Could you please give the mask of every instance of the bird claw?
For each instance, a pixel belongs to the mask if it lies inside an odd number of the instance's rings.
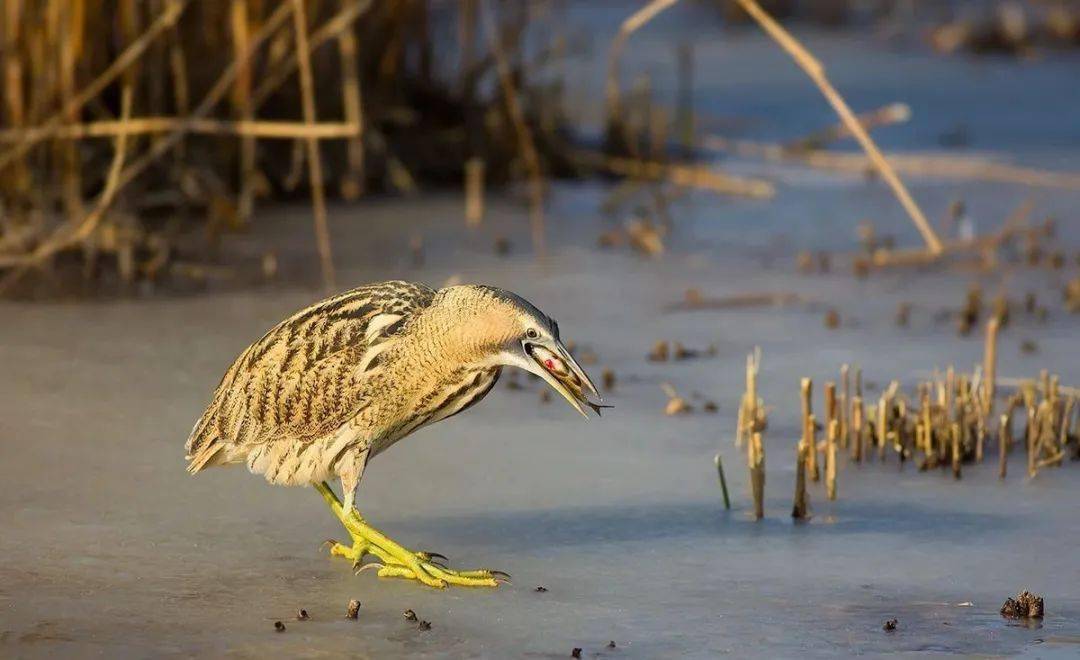
[[[512,584],[511,579],[511,575],[505,572],[497,570],[488,570],[487,572],[491,574],[492,578],[499,582],[504,582],[507,584]]]
[[[449,561],[448,557],[440,553],[429,551],[419,551],[415,553],[421,561],[430,561],[433,559],[440,559],[445,562]]]
[[[376,569],[382,570],[386,565],[376,561],[365,563],[361,560],[354,563],[353,565],[354,575],[358,575],[365,570]]]

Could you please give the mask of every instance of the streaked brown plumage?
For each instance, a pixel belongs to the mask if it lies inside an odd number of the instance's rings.
[[[589,404],[583,389],[596,390],[559,341],[557,324],[519,296],[488,286],[457,286],[435,291],[421,284],[393,281],[361,287],[319,302],[282,321],[244,351],[227,370],[208,407],[195,426],[186,444],[189,472],[196,473],[211,465],[243,463],[272,483],[288,485],[318,484],[340,476],[345,497],[344,513],[351,513],[353,494],[369,461],[394,443],[423,426],[461,412],[488,394],[504,365],[520,366],[540,375],[582,413],[582,403]]]

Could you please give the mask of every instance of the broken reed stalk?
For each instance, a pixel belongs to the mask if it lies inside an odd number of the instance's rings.
[[[796,444],[796,461],[795,465],[796,473],[795,490],[792,514],[792,517],[797,520],[804,520],[809,517],[808,512],[809,506],[808,502],[807,481],[807,455],[809,451],[809,446],[804,442],[800,442]]]
[[[748,464],[750,472],[751,484],[754,507],[754,517],[759,520],[763,518],[763,501],[765,481],[765,457],[761,432],[755,430],[751,435],[748,447]]]
[[[757,21],[768,34],[788,53],[813,81],[862,147],[913,221],[925,241],[927,250],[932,254],[939,254],[942,250],[941,241],[903,183],[843,99],[827,79],[823,65],[753,0],[737,0],[740,6]]]
[[[625,142],[625,137],[622,133],[623,126],[619,68],[623,51],[630,36],[664,10],[675,4],[679,0],[652,0],[622,22],[616,35],[612,41],[608,57],[608,67],[605,86],[606,110],[608,127],[619,132],[619,137]]]
[[[531,235],[534,251],[539,258],[544,259],[546,252],[543,201],[544,191],[543,174],[531,131],[525,120],[514,83],[513,72],[503,47],[501,33],[496,26],[490,3],[486,0],[480,0],[480,11],[490,48],[495,56],[496,69],[505,104],[519,142],[519,148],[528,173],[529,212]]]
[[[836,384],[830,381],[825,383],[824,390],[824,423],[826,431],[835,419],[837,418]]]
[[[731,507],[729,493],[723,466],[721,454],[718,452],[714,458],[714,462],[716,466],[723,497],[725,509],[730,511]]]
[[[826,451],[826,488],[827,498],[831,501],[837,499],[837,443],[839,436],[839,421],[833,418],[828,425]]]
[[[485,161],[478,157],[474,157],[465,162],[465,218],[467,227],[472,228],[479,227],[482,222],[484,214],[484,203]]]
[[[335,286],[335,276],[326,211],[322,165],[318,141],[309,137],[305,141],[308,166],[309,184],[313,207],[316,242],[319,256],[324,288],[331,291]],[[308,44],[308,28],[304,0],[292,0],[294,35],[297,47],[303,113],[305,123],[313,127],[317,122],[317,113],[312,68]]]
[[[818,482],[820,478],[817,457],[817,451],[813,425],[814,421],[812,413],[812,380],[804,377],[801,381],[802,409],[802,443],[808,448],[805,457],[811,481]]]

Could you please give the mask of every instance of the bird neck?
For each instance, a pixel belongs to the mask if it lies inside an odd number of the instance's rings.
[[[498,355],[514,334],[514,329],[496,309],[475,308],[464,310],[449,307],[433,306],[417,318],[412,334],[416,349],[423,358],[429,369],[442,372],[496,368]]]

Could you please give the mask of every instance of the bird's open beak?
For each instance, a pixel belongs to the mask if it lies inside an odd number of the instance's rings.
[[[584,416],[588,417],[585,408],[587,406],[599,414],[602,407],[602,398],[592,381],[560,341],[556,340],[549,342],[525,342],[524,348],[529,357],[535,361],[539,368],[536,372],[574,408]],[[589,400],[589,393],[596,397],[599,403]]]

